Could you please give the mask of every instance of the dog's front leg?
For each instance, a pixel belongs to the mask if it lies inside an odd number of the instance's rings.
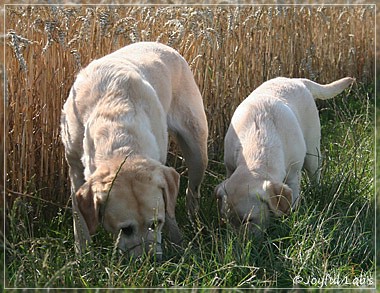
[[[86,223],[83,216],[79,210],[76,197],[74,193],[72,195],[72,206],[73,222],[74,234],[75,244],[74,242],[75,252],[78,254],[82,254],[85,250],[88,244],[91,240],[90,234]]]
[[[195,218],[199,210],[200,188],[207,165],[207,123],[202,129],[198,129],[198,131],[187,131],[183,129],[182,133],[177,133],[176,138],[182,150],[188,170],[188,186],[186,192],[186,205],[188,213],[191,218]]]
[[[74,239],[75,241],[74,246],[76,254],[81,254],[85,249],[87,245],[91,240],[89,231],[86,223],[83,216],[80,211],[77,202],[76,196],[76,192],[85,181],[83,173],[84,173],[84,168],[81,162],[80,157],[72,154],[66,153],[66,159],[69,166],[69,173],[71,184],[72,213],[73,217]]]

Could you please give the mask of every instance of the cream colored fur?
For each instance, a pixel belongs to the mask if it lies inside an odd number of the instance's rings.
[[[182,150],[188,169],[187,207],[190,214],[195,214],[198,209],[199,189],[207,163],[207,123],[201,96],[188,64],[174,49],[158,43],[143,42],[130,45],[92,62],[78,74],[62,112],[61,135],[65,148],[72,188],[73,197],[74,224],[77,246],[77,250],[81,251],[96,230],[100,215],[105,228],[116,235],[120,232],[119,247],[133,255],[138,255],[152,247],[160,256],[161,230],[165,223],[172,241],[178,243],[182,240],[175,218],[175,204],[178,192],[179,176],[174,169],[164,166],[166,162],[168,141],[168,130],[172,132]],[[156,237],[153,242],[152,226]],[[155,221],[160,223],[154,226]]]
[[[238,226],[248,223],[257,232],[264,229],[267,225],[270,211],[278,216],[289,213],[292,207],[296,206],[299,200],[301,172],[302,166],[306,169],[308,176],[318,182],[320,177],[320,122],[314,99],[328,99],[338,94],[350,85],[355,80],[347,77],[327,85],[321,85],[306,79],[293,79],[280,77],[267,81],[250,94],[238,107],[233,116],[225,138],[224,159],[227,171],[227,179],[218,186],[215,191],[222,216],[230,218],[232,222]]]

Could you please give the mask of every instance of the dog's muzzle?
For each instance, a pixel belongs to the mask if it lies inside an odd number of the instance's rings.
[[[140,243],[135,245],[124,249],[120,247],[119,247],[123,252],[128,254],[128,256],[133,258],[134,259],[145,255],[145,256],[149,255],[150,257],[158,262],[162,260],[163,253],[162,250],[161,243],[159,242],[147,241],[143,241]]]

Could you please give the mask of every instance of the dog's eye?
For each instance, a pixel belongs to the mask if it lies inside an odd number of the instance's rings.
[[[131,236],[132,235],[134,231],[133,226],[129,225],[129,226],[122,228],[122,232],[127,236]]]
[[[163,221],[160,219],[158,219],[154,221],[150,224],[149,230],[155,230],[162,225]]]
[[[243,220],[243,223],[246,224],[253,224],[255,220],[253,219],[255,218],[247,218]]]

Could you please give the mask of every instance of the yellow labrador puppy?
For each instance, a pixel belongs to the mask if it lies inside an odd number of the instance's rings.
[[[267,226],[270,211],[279,216],[289,213],[291,207],[296,205],[299,199],[301,170],[303,166],[307,170],[308,176],[318,182],[320,175],[320,123],[317,108],[313,99],[329,99],[340,93],[352,83],[355,79],[347,77],[326,85],[321,85],[306,79],[294,79],[279,77],[266,82],[255,90],[239,105],[234,114],[225,138],[224,160],[227,172],[227,179],[216,187],[215,191],[221,215],[231,220],[232,224],[239,226],[246,223],[256,234]]]
[[[168,130],[173,133],[180,146],[188,168],[187,207],[190,213],[195,214],[198,208],[199,189],[207,163],[207,144],[208,128],[201,95],[186,61],[173,48],[154,42],[142,42],[130,45],[92,62],[78,74],[63,109],[61,125],[61,131],[73,194],[74,228],[76,239],[76,248],[79,253],[90,239],[90,235],[94,234],[100,222],[105,229],[119,236],[119,247],[133,256],[139,256],[145,251],[151,250],[161,257],[161,230],[165,224],[170,240],[178,244],[182,239],[175,218],[175,207],[179,184],[179,174],[172,168],[165,166],[167,156]]]

